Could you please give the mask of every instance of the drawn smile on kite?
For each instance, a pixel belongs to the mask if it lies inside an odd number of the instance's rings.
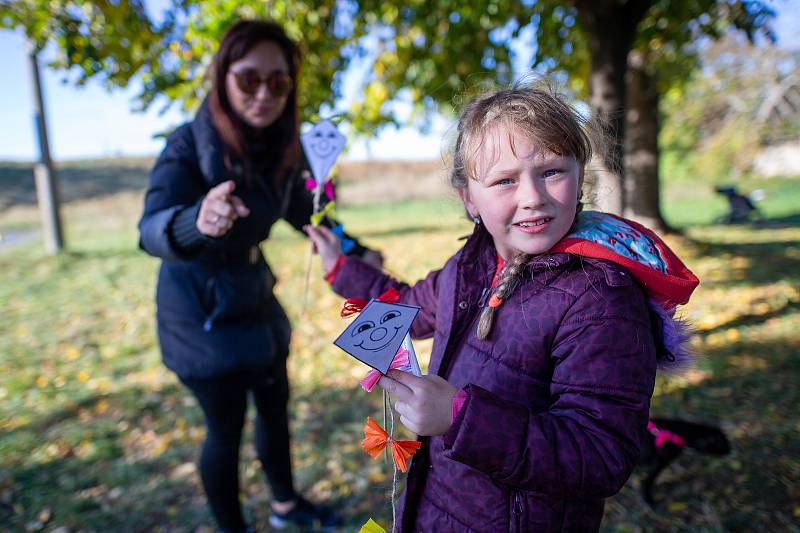
[[[333,154],[333,152],[340,149],[336,133],[332,131],[325,132],[321,131],[313,132],[312,141],[310,145],[316,155],[321,158],[326,158]]]
[[[370,351],[377,351],[386,348],[397,337],[399,332],[408,329],[402,324],[393,327],[390,323],[388,327],[383,325],[391,320],[401,317],[401,313],[395,310],[391,310],[383,314],[380,320],[380,326],[376,326],[374,322],[370,320],[365,320],[356,326],[352,333],[353,337],[361,336],[363,340],[358,343],[354,344],[354,346]]]

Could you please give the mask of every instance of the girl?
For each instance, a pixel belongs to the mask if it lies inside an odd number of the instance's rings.
[[[651,311],[641,283],[652,289],[653,309],[684,303],[697,281],[656,237],[623,220],[593,212],[578,218],[584,169],[591,156],[590,142],[576,114],[555,95],[541,89],[511,88],[471,101],[460,117],[451,179],[476,227],[464,246],[445,266],[410,288],[361,263],[341,256],[336,236],[324,229],[306,228],[320,253],[334,291],[348,297],[372,298],[391,286],[399,287],[402,302],[422,307],[411,332],[418,337],[435,337],[428,375],[420,378],[392,370],[379,384],[398,398],[396,408],[403,424],[423,437],[423,446],[413,460],[401,501],[400,530],[409,532],[590,531],[599,529],[605,499],[618,491],[632,471],[646,426],[658,355],[669,356],[662,329],[674,332],[666,312]],[[640,282],[633,281],[623,264],[629,263]],[[621,235],[607,239],[608,229]]]
[[[200,459],[200,474],[210,507],[222,532],[244,532],[247,526],[241,513],[238,472],[239,447],[250,393],[257,411],[255,439],[256,449],[273,493],[271,526],[281,529],[289,525],[335,527],[339,519],[333,511],[306,501],[293,489],[287,409],[289,387],[286,370],[290,333],[289,321],[272,291],[275,281],[259,247],[278,218],[283,218],[299,229],[308,222],[313,203],[301,175],[305,167],[299,142],[297,99],[299,52],[280,26],[271,22],[247,20],[237,22],[226,32],[212,64],[211,89],[193,122],[174,131],[151,173],[140,225],[140,245],[145,251],[162,259],[156,296],[158,332],[164,362],[194,394],[205,416],[207,432]],[[351,251],[380,266],[381,256],[356,244]]]

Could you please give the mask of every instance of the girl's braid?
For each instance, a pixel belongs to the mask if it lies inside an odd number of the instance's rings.
[[[477,337],[482,340],[487,339],[491,330],[493,322],[493,316],[496,308],[500,306],[513,292],[516,288],[525,270],[525,266],[531,258],[532,254],[517,254],[510,262],[506,264],[500,276],[499,280],[492,293],[488,303],[484,308],[480,317],[477,330]]]

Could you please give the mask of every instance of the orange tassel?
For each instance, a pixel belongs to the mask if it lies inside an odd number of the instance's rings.
[[[358,298],[349,298],[344,301],[340,315],[343,319],[359,313],[368,302],[365,300]]]
[[[489,307],[494,308],[496,308],[503,304],[503,300],[494,294],[492,294],[490,298],[488,303]]]
[[[375,459],[383,452],[388,442],[392,450],[392,453],[395,463],[400,471],[407,472],[407,460],[415,454],[417,450],[421,447],[422,443],[418,441],[404,441],[390,440],[388,434],[369,416],[364,427],[365,438],[362,441],[361,445],[364,450]]]
[[[368,301],[360,298],[347,298],[344,303],[340,315],[343,319],[359,313],[368,303]],[[391,288],[386,291],[377,297],[377,300],[383,302],[393,304],[398,302],[400,298],[400,292],[393,288]]]

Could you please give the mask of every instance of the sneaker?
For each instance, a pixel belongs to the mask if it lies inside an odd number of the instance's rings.
[[[269,523],[272,528],[280,530],[288,527],[293,526],[309,530],[328,531],[332,531],[341,526],[341,519],[337,513],[331,508],[323,505],[317,505],[310,502],[299,496],[297,504],[291,511],[282,514],[277,512],[273,509],[269,519]]]

